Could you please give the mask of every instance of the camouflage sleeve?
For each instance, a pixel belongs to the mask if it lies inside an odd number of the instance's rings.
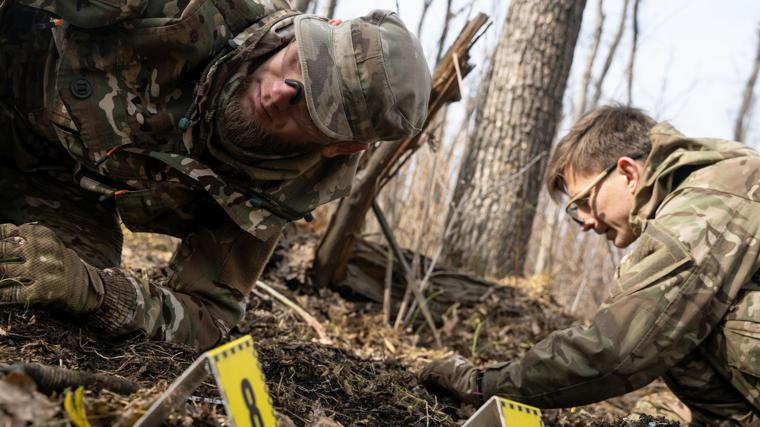
[[[232,223],[221,228],[203,231],[183,239],[170,264],[170,275],[165,283],[154,283],[122,269],[107,269],[102,272],[105,290],[105,300],[100,310],[93,315],[93,326],[110,333],[119,334],[141,331],[149,338],[171,342],[176,342],[202,349],[210,348],[226,336],[228,332],[243,316],[246,305],[246,298],[261,273],[279,238],[279,233],[266,241],[260,241]]]
[[[697,347],[720,322],[742,285],[748,281],[758,266],[760,219],[757,202],[715,191],[692,188],[680,191],[661,207],[655,219],[649,222],[616,281],[617,293],[602,306],[589,326],[575,326],[552,334],[529,350],[522,358],[511,363],[494,366],[484,371],[482,386],[485,397],[496,394],[545,408],[583,405],[626,393],[646,385],[675,365]]]
[[[72,0],[14,0],[18,4],[44,10],[77,27],[89,29],[107,26],[131,18],[137,18],[141,16],[147,6],[148,0],[94,0],[90,1]]]
[[[190,15],[202,5],[205,1],[169,0],[91,0],[87,1],[77,0],[4,0],[0,5],[0,13],[6,5],[12,2],[26,6],[47,11],[76,27],[87,29],[100,28],[130,19],[147,18],[175,18],[180,19]],[[230,9],[235,9],[238,2],[247,3],[249,8],[263,8],[269,13],[278,10],[291,8],[287,0],[224,0]],[[172,23],[160,21],[166,26]],[[215,0],[204,0],[211,2]]]

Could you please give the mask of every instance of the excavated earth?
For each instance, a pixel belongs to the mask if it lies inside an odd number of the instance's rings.
[[[453,307],[443,315],[441,330],[443,348],[437,348],[424,322],[414,321],[397,331],[384,323],[381,304],[346,298],[333,291],[309,287],[306,270],[312,259],[316,237],[300,232],[297,238],[285,239],[262,279],[317,319],[324,326],[326,335],[321,337],[298,315],[258,288],[251,295],[245,320],[233,330],[231,338],[252,335],[274,405],[284,425],[311,426],[460,426],[477,408],[459,406],[447,397],[434,395],[418,383],[416,374],[427,361],[455,351],[480,364],[516,357],[553,330],[567,326],[574,320],[562,314],[562,309],[539,289],[544,285],[529,280],[502,287],[474,307]],[[138,384],[141,390],[127,397],[95,387],[84,390],[84,411],[91,426],[129,426],[200,354],[182,346],[147,341],[137,336],[118,339],[100,335],[87,328],[86,322],[36,311],[5,309],[0,317],[0,369],[16,363],[38,363],[122,378]],[[18,426],[31,425],[80,425],[75,412],[64,407],[65,393],[40,394],[32,380],[17,371],[0,375],[0,425]],[[635,426],[654,427],[679,425],[663,418],[627,417],[637,399],[651,389],[581,408],[543,411],[546,426]],[[192,398],[172,414],[166,424],[176,426],[228,425],[213,378],[208,378],[193,394]],[[137,274],[162,275],[157,267],[167,261],[176,242],[162,236],[128,234],[124,260]]]

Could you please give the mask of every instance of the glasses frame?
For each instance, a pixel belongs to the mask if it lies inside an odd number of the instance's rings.
[[[585,198],[588,198],[593,188],[605,179],[617,166],[617,161],[609,166],[602,172],[597,175],[584,189],[569,199],[565,207],[566,214],[575,222],[580,225],[584,225],[584,221],[578,216],[578,209],[577,202]]]
[[[580,219],[577,213],[578,211],[577,202],[585,198],[588,198],[593,188],[601,182],[613,171],[617,168],[618,159],[595,177],[582,191],[571,197],[566,204],[565,209],[566,214],[575,222],[580,225],[584,225],[584,221]],[[634,155],[629,157],[634,160],[640,160],[644,155]]]

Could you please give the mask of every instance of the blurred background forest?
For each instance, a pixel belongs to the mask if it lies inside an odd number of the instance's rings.
[[[397,10],[408,26],[418,32],[432,70],[446,60],[446,53],[467,23],[482,12],[490,17],[469,50],[469,62],[476,67],[459,82],[462,100],[442,106],[423,134],[374,188],[381,208],[400,246],[437,263],[509,284],[512,276],[529,276],[541,292],[549,292],[572,316],[589,317],[607,294],[607,286],[622,252],[608,244],[601,236],[583,234],[546,195],[541,181],[551,148],[579,116],[595,106],[610,103],[628,104],[641,108],[659,120],[669,121],[687,135],[741,140],[756,149],[760,144],[760,127],[754,96],[760,57],[760,3],[749,0],[716,3],[705,0],[662,2],[648,0],[530,1],[466,0],[377,0],[370,7]],[[341,0],[293,0],[298,9],[343,19],[363,15],[370,4]],[[345,272],[333,262],[320,267],[320,257],[333,257],[342,249],[329,246],[329,232],[317,253],[316,269],[318,280],[339,281]],[[359,239],[385,243],[374,214],[350,228]],[[334,204],[319,213],[317,224],[335,231]],[[425,287],[425,269],[411,268],[416,281]],[[357,208],[339,214],[367,212]]]

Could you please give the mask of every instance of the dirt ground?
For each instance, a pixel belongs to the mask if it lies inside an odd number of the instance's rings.
[[[251,294],[245,319],[233,330],[231,338],[252,335],[275,408],[297,426],[460,426],[477,408],[461,407],[445,396],[435,396],[417,382],[416,374],[427,361],[455,351],[480,364],[516,357],[555,329],[569,325],[574,320],[562,314],[562,308],[543,295],[541,279],[516,281],[474,307],[454,307],[446,313],[441,330],[444,348],[436,349],[424,322],[416,321],[398,332],[384,323],[380,304],[348,299],[331,290],[310,288],[306,272],[312,256],[316,239],[302,232],[279,249],[262,280],[307,311],[323,325],[327,336],[322,338],[302,318],[258,288]],[[27,376],[7,369],[15,363],[38,363],[122,378],[139,385],[139,392],[126,397],[97,387],[86,388],[83,401],[84,410],[91,426],[130,426],[161,392],[197,358],[198,352],[179,346],[146,341],[140,337],[115,340],[90,331],[83,319],[67,319],[36,311],[5,310],[0,318],[0,371],[7,373],[0,382],[0,425],[79,425],[63,404],[65,393],[41,394]],[[658,426],[679,425],[662,418],[627,418],[639,397],[658,391],[663,386],[656,384],[635,393],[586,407],[543,411],[546,426]],[[156,267],[166,263],[176,242],[163,236],[128,233],[123,262],[140,274],[162,274]],[[168,426],[227,425],[212,377],[193,393],[193,398],[170,417]]]

